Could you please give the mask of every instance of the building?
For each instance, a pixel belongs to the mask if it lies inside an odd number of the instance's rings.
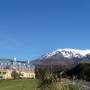
[[[13,71],[15,71],[22,74],[21,78],[35,78],[35,74],[33,66],[32,68],[31,65],[29,61],[17,61],[13,59],[0,59],[0,79],[12,79],[11,75]]]
[[[17,61],[13,59],[0,59],[0,69],[15,69],[13,68],[19,69],[24,68],[25,69],[29,68],[27,69],[31,68],[31,65],[29,61],[24,61],[26,60],[22,61]]]
[[[0,69],[0,79],[13,79],[11,75],[13,71],[14,70],[6,69]],[[32,71],[27,71],[23,70],[21,71],[16,71],[16,72],[21,74],[22,75],[21,78],[24,79],[35,79],[35,73]]]
[[[0,79],[12,79],[11,75],[12,71],[13,70],[4,69],[0,69]]]
[[[20,73],[22,74],[21,78],[28,79],[35,79],[35,73],[30,71],[21,71]]]

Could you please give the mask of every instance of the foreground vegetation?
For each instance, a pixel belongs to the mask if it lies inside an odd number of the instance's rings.
[[[56,82],[56,81],[52,75],[50,74],[48,74],[44,77],[46,78],[44,78],[38,82],[37,80],[28,80],[30,79],[26,80],[25,79],[21,80],[23,79],[15,80],[1,80],[0,83],[0,90],[85,90],[79,85],[81,84],[76,84],[76,85],[65,82]]]
[[[64,78],[63,80],[65,81],[62,81],[63,75],[63,73],[59,73],[59,74],[48,70],[43,68],[38,68],[37,72],[36,73],[36,78],[39,80],[30,79],[32,80],[28,79],[27,80],[23,79],[18,79],[20,78],[17,78],[21,76],[19,75],[15,72],[12,73],[12,76],[14,80],[1,80],[0,83],[0,90],[85,90],[79,82],[76,82],[76,84],[70,77],[70,79],[71,80],[67,79],[68,80],[70,81],[67,81],[66,80],[67,77],[66,78],[64,73]],[[80,64],[71,70],[70,71],[69,73],[66,73],[66,77],[67,75],[67,74],[71,77],[74,75],[75,76],[79,79],[90,80],[90,64],[82,64],[84,63]],[[74,82],[74,84],[72,83]],[[89,90],[88,88],[87,90]]]
[[[90,81],[90,63],[81,63],[79,64],[75,67],[73,68],[69,71],[66,73],[70,76],[75,76],[79,79],[81,79],[85,80]]]
[[[38,90],[84,90],[84,89],[80,83],[75,83],[74,81],[74,83],[70,80],[71,81],[66,81],[66,79],[63,79],[63,82],[62,79],[57,77],[57,75],[53,73],[48,71],[45,69],[39,69],[40,74],[38,74],[39,78],[38,76],[39,83],[38,81]]]
[[[0,83],[0,90],[35,90],[37,86],[37,81],[35,80],[1,80]]]

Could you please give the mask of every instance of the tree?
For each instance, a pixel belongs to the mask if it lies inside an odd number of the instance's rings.
[[[89,80],[90,82],[90,63],[81,63],[79,64],[75,67],[71,69],[71,70],[67,72],[68,76],[75,76],[79,79]]]
[[[21,76],[23,75],[20,73],[15,72],[17,71],[12,71],[12,74],[11,75],[13,79],[20,79],[20,75]]]

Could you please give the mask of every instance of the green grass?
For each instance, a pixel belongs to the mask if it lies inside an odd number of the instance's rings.
[[[1,80],[0,83],[0,90],[35,90],[37,86],[37,81],[35,80]]]

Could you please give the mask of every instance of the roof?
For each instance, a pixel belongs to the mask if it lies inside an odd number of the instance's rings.
[[[9,61],[13,61],[13,59],[0,59],[0,61],[6,61],[4,62]]]

